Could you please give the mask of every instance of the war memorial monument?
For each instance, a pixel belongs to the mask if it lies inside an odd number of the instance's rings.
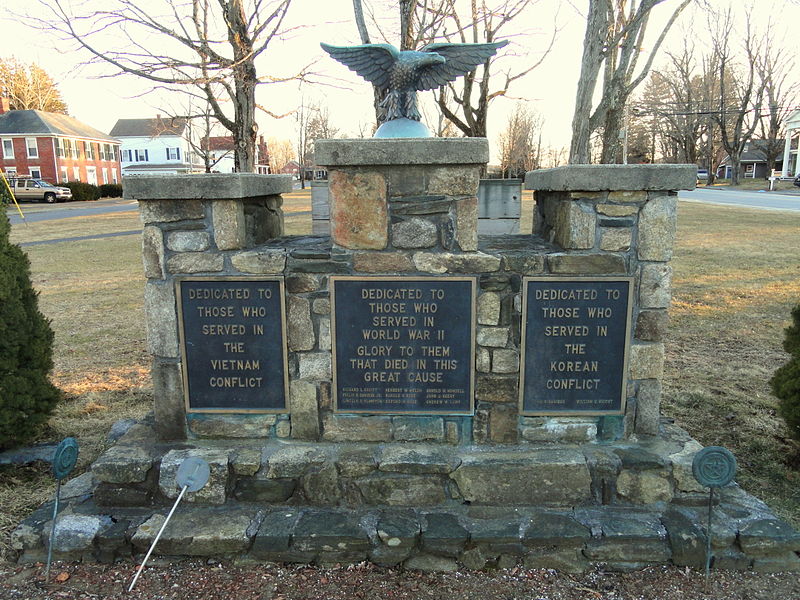
[[[316,141],[316,162],[329,172],[330,235],[284,236],[281,195],[292,190],[289,176],[243,174],[133,177],[125,180],[125,197],[138,200],[141,214],[148,350],[152,356],[154,417],[133,427],[93,464],[85,492],[68,499],[54,541],[55,556],[105,561],[139,558],[150,546],[178,492],[175,473],[185,457],[200,457],[211,467],[208,485],[186,496],[157,545],[156,554],[171,556],[245,556],[254,560],[329,564],[362,562],[441,570],[526,566],[577,572],[599,564],[618,570],[666,563],[703,568],[706,562],[708,491],[693,477],[692,461],[702,446],[659,414],[678,191],[695,186],[695,165],[577,165],[527,173],[525,184],[535,197],[533,234],[478,236],[477,197],[481,174],[490,157],[486,138],[391,137]],[[713,569],[797,570],[800,536],[760,501],[732,483],[718,489],[713,510]],[[43,508],[20,525],[14,537],[24,561],[40,560],[46,550],[49,515]],[[395,108],[411,106],[399,91],[391,101]]]

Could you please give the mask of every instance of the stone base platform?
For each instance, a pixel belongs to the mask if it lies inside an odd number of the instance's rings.
[[[146,552],[176,496],[175,472],[186,456],[201,456],[211,465],[211,478],[205,488],[184,498],[155,552],[172,556],[242,556],[261,561],[331,564],[370,561],[380,564],[435,570],[513,566],[518,564],[575,572],[600,564],[612,569],[633,569],[659,563],[704,568],[708,494],[691,478],[691,460],[701,446],[680,429],[668,424],[660,438],[602,444],[468,447],[385,443],[345,445],[247,440],[206,440],[175,444],[154,444],[151,427],[137,424],[86,473],[64,486],[65,506],[57,528],[54,548],[57,558],[108,561],[132,558]],[[766,505],[733,484],[717,493],[713,516],[714,568],[772,571],[800,570],[800,535],[772,513]],[[22,562],[43,560],[53,505],[45,505],[23,522],[13,535]]]

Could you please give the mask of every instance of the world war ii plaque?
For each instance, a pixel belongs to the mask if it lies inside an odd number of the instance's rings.
[[[626,387],[627,357],[632,301],[632,278],[573,278],[544,277],[524,279],[523,306],[522,368],[520,390],[521,415],[583,414],[588,415],[620,414],[624,412]]]
[[[473,388],[475,280],[471,278],[443,277],[430,278],[351,277],[332,277],[332,308],[335,411],[340,412],[426,414],[473,414]]]
[[[286,411],[287,385],[287,365],[285,347],[285,319],[282,278],[198,278],[181,278],[177,283],[179,329],[187,412],[228,412],[232,413],[281,412]]]

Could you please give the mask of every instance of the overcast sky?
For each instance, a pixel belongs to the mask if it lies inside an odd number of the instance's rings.
[[[291,22],[306,25],[289,39],[274,44],[258,62],[258,75],[291,73],[302,64],[313,63],[316,72],[330,77],[335,86],[299,86],[295,83],[260,86],[257,100],[276,114],[292,112],[301,96],[328,105],[333,123],[345,134],[354,135],[372,119],[372,92],[368,84],[319,50],[319,41],[340,45],[360,43],[352,17],[352,0],[294,0],[290,13]],[[0,13],[0,58],[15,57],[25,63],[37,62],[55,78],[73,116],[105,132],[110,130],[118,118],[152,117],[169,105],[180,106],[180,99],[160,93],[141,96],[150,87],[147,83],[131,76],[97,77],[101,73],[113,73],[110,67],[87,67],[80,64],[88,58],[69,44],[43,32],[27,29],[15,21],[12,12],[33,11],[31,0],[4,0]],[[510,88],[512,99],[499,98],[490,111],[489,138],[494,148],[496,139],[517,99],[523,99],[543,114],[545,119],[544,141],[546,145],[568,146],[585,21],[575,7],[582,10],[588,1],[541,0],[507,32],[517,30],[525,32],[514,39],[519,51],[527,51],[535,58],[548,42],[555,22],[560,29],[554,49],[541,66]],[[790,26],[795,32],[800,19],[800,7],[777,0],[756,0],[760,19],[770,14],[776,17],[782,30]],[[290,116],[277,120],[261,114],[258,119],[261,133],[267,137],[296,139],[294,119]],[[670,43],[677,44],[693,22],[692,37],[702,41],[707,28],[697,13],[688,12],[675,28]],[[670,0],[656,10],[649,31],[657,36],[671,5],[677,4],[677,0]],[[139,0],[142,6],[163,0]],[[725,5],[729,0],[712,0],[715,5]],[[394,13],[385,16],[388,23],[394,22]],[[104,2],[97,0],[93,5],[100,7]]]

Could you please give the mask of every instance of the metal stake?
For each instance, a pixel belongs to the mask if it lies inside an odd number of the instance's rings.
[[[59,507],[61,480],[58,478],[55,493],[55,502],[53,514],[53,518],[48,546],[48,552],[45,576],[45,583],[49,583],[52,558],[53,541],[56,527],[56,521]]]
[[[131,592],[135,585],[144,568],[146,563],[149,558],[179,503],[189,486],[185,485],[182,489],[173,506],[157,534],[148,551],[127,591]]]

